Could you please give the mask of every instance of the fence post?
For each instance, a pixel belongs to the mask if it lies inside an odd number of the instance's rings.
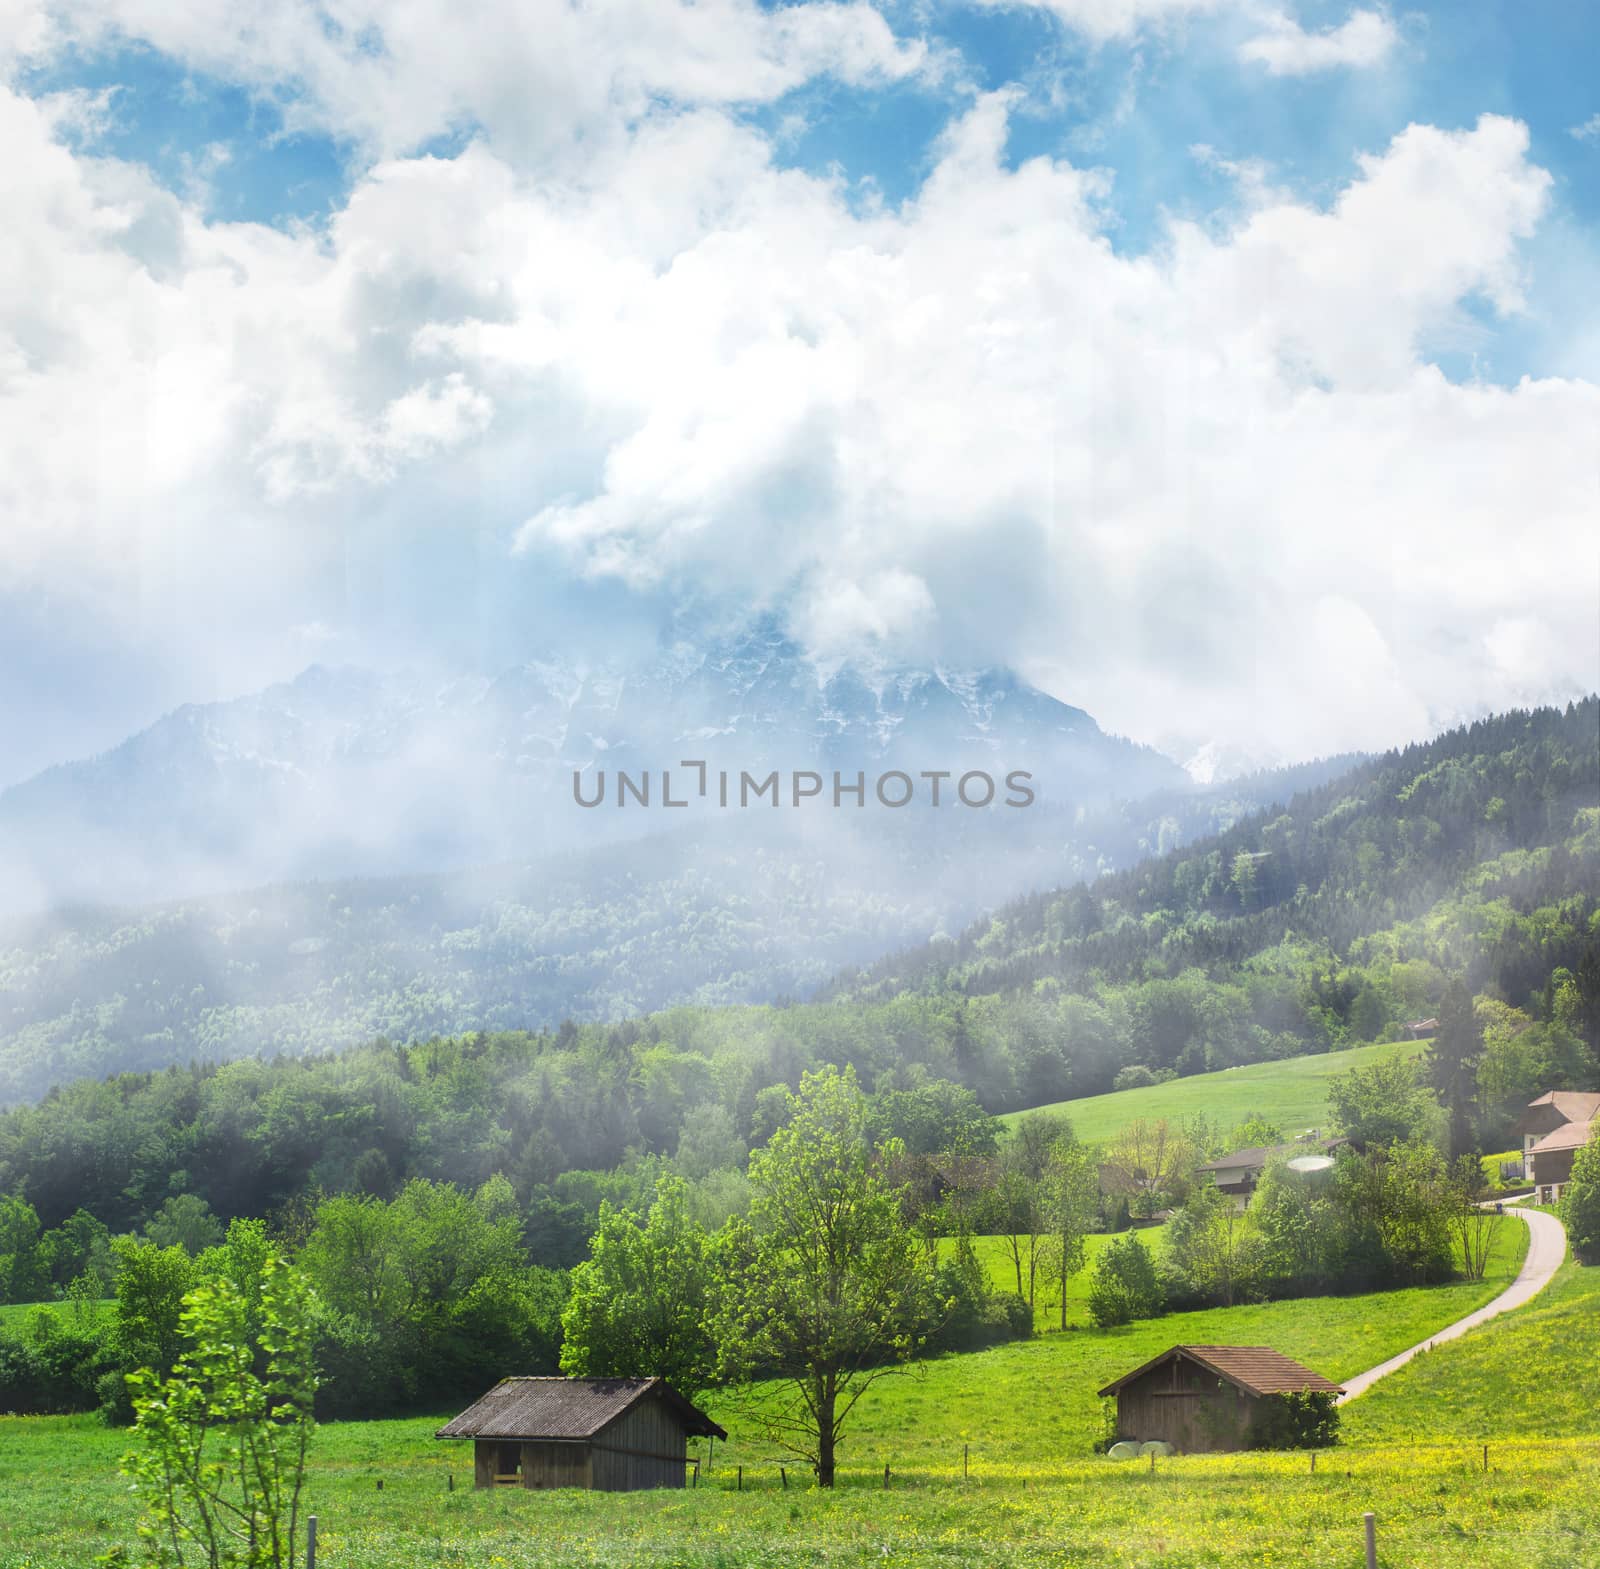
[[[383,1491],[384,1483],[382,1478],[378,1478],[376,1482],[376,1490],[381,1493]]]
[[[316,1569],[317,1523],[317,1516],[313,1514],[308,1518],[307,1537],[306,1569]]]
[[[1316,1452],[1313,1450],[1310,1455],[1310,1473],[1315,1476],[1316,1466]]]
[[[1483,1446],[1483,1470],[1486,1474],[1489,1470],[1489,1446],[1486,1442]]]
[[[1377,1569],[1376,1528],[1375,1513],[1368,1511],[1364,1515],[1366,1563],[1367,1569]]]
[[[785,1467],[780,1466],[780,1478],[783,1491],[787,1489],[787,1479]]]
[[[694,1459],[691,1486],[697,1488],[700,1471],[700,1463],[698,1457]]]
[[[447,1473],[447,1491],[453,1492],[454,1488],[453,1476],[453,1472]]]
[[[885,1490],[888,1490],[890,1483],[890,1467],[887,1462],[884,1467],[883,1484]]]
[[[1150,1474],[1154,1476],[1156,1469],[1156,1451],[1152,1450],[1150,1454]]]
[[[736,1490],[742,1492],[742,1464],[736,1468]]]
[[[969,1474],[969,1444],[963,1444],[963,1479],[966,1480]]]

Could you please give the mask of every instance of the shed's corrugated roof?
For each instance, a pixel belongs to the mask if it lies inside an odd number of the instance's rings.
[[[438,1438],[483,1438],[580,1441],[592,1438],[646,1397],[662,1398],[678,1415],[689,1433],[726,1439],[726,1432],[659,1378],[603,1378],[513,1377],[503,1380],[434,1435]]]
[[[1343,1392],[1338,1385],[1271,1348],[1265,1347],[1203,1346],[1179,1345],[1173,1347],[1099,1391],[1101,1397],[1113,1394],[1129,1383],[1173,1357],[1183,1356],[1200,1364],[1228,1381],[1252,1394],[1319,1392],[1337,1394]]]

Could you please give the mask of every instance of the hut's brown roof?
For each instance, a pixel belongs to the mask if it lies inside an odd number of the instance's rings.
[[[603,1378],[511,1377],[501,1381],[465,1411],[436,1432],[436,1438],[467,1438],[582,1441],[591,1439],[647,1397],[660,1397],[675,1411],[689,1433],[726,1439],[727,1432],[659,1378]]]
[[[1341,1387],[1271,1348],[1179,1345],[1173,1347],[1100,1390],[1100,1397],[1109,1396],[1152,1369],[1176,1356],[1183,1356],[1207,1368],[1222,1378],[1254,1395],[1309,1392],[1342,1393]]]

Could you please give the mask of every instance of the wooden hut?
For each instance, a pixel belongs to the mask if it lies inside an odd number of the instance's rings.
[[[475,1485],[481,1489],[505,1484],[531,1489],[574,1488],[615,1491],[684,1486],[689,1436],[727,1437],[724,1430],[659,1378],[509,1377],[436,1433],[436,1438],[473,1440]]]
[[[1117,1398],[1117,1438],[1143,1442],[1164,1441],[1185,1452],[1230,1451],[1248,1447],[1256,1424],[1265,1414],[1264,1400],[1276,1394],[1315,1392],[1338,1395],[1341,1387],[1269,1347],[1175,1346],[1098,1391],[1101,1396]]]

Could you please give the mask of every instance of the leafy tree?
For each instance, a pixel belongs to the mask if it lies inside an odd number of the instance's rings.
[[[1487,1207],[1479,1201],[1484,1184],[1482,1167],[1474,1156],[1464,1153],[1450,1167],[1447,1194],[1449,1228],[1457,1244],[1466,1278],[1475,1281],[1483,1279],[1503,1222],[1503,1215],[1493,1207]]]
[[[1368,1267],[1381,1281],[1423,1284],[1448,1279],[1454,1267],[1449,1221],[1451,1207],[1447,1169],[1436,1145],[1416,1139],[1372,1150],[1364,1155],[1344,1151],[1335,1170],[1335,1198],[1344,1212],[1349,1233],[1345,1244],[1347,1267],[1358,1271],[1363,1245],[1376,1249],[1377,1259],[1368,1258]]]
[[[1047,1239],[1053,1229],[1047,1178],[1059,1148],[1076,1140],[1069,1120],[1056,1113],[1034,1112],[1019,1119],[1009,1138],[989,1166],[988,1181],[992,1195],[993,1224],[1000,1233],[1015,1273],[1016,1293],[1033,1306]]]
[[[1474,1010],[1472,995],[1464,981],[1452,981],[1440,1006],[1439,1027],[1426,1053],[1424,1072],[1448,1118],[1448,1138],[1452,1158],[1468,1153],[1475,1147],[1474,1129],[1477,1106],[1478,1071],[1484,1048],[1482,1031]]]
[[[1097,1327],[1111,1327],[1158,1315],[1164,1306],[1164,1294],[1149,1252],[1135,1231],[1111,1241],[1101,1253],[1097,1262],[1088,1297],[1088,1310]]]
[[[724,1369],[732,1376],[772,1375],[784,1391],[761,1407],[771,1436],[813,1462],[820,1487],[834,1484],[837,1449],[851,1413],[866,1389],[915,1350],[923,1337],[931,1275],[925,1251],[902,1217],[901,1193],[888,1182],[884,1168],[902,1152],[895,1142],[873,1145],[869,1109],[852,1069],[826,1068],[803,1076],[785,1123],[751,1159],[752,1204],[749,1220],[732,1222],[724,1236],[725,1259],[718,1325]]]
[[[32,1205],[15,1196],[0,1196],[0,1302],[32,1302],[42,1295],[46,1275],[39,1249],[41,1237],[39,1218]]]
[[[1059,1291],[1060,1329],[1067,1328],[1067,1295],[1069,1278],[1083,1268],[1085,1257],[1085,1239],[1095,1215],[1098,1198],[1098,1173],[1096,1164],[1088,1151],[1069,1137],[1056,1141],[1039,1183],[1041,1219],[1049,1230],[1043,1259]]]
[[[221,1243],[224,1237],[224,1227],[214,1214],[205,1199],[195,1194],[187,1193],[168,1198],[148,1222],[145,1229],[148,1240],[158,1247],[179,1246],[192,1257]]]
[[[1600,1134],[1592,1137],[1575,1155],[1570,1181],[1563,1194],[1562,1215],[1575,1257],[1585,1265],[1600,1264]]]
[[[691,1401],[709,1384],[716,1365],[716,1346],[710,1328],[715,1298],[711,1239],[691,1215],[689,1187],[680,1177],[661,1177],[646,1215],[602,1203],[599,1226],[590,1244],[590,1259],[572,1270],[570,1293],[562,1319],[561,1370],[572,1376],[660,1376]]]
[[[81,1207],[58,1226],[45,1233],[38,1244],[41,1271],[58,1290],[66,1291],[75,1281],[87,1281],[93,1297],[109,1296],[114,1288],[109,1228]]]
[[[1139,1119],[1123,1128],[1105,1147],[1104,1161],[1139,1193],[1152,1200],[1181,1197],[1186,1190],[1198,1153],[1186,1130],[1165,1118]]]
[[[747,1147],[737,1133],[732,1112],[715,1101],[702,1103],[684,1113],[674,1162],[679,1170],[689,1180],[700,1180],[717,1171],[743,1170],[747,1156]]]
[[[226,1276],[198,1286],[185,1297],[182,1313],[183,1353],[165,1379],[148,1367],[128,1375],[139,1445],[122,1464],[145,1508],[138,1531],[144,1562],[154,1566],[206,1565],[208,1569],[291,1569],[299,1561],[299,1521],[307,1450],[314,1429],[313,1406],[318,1380],[313,1354],[311,1291],[306,1278],[281,1259],[269,1259],[260,1277],[259,1330],[251,1334],[252,1303]]]
[[[1176,1212],[1167,1228],[1162,1273],[1168,1281],[1166,1296],[1199,1298],[1231,1307],[1251,1285],[1259,1263],[1253,1230],[1228,1196],[1209,1184],[1197,1185],[1183,1207]]]
[[[1365,1068],[1356,1068],[1329,1080],[1328,1101],[1339,1127],[1359,1150],[1429,1136],[1439,1118],[1414,1062],[1397,1056]]]
[[[982,1108],[973,1090],[940,1078],[906,1089],[886,1089],[871,1098],[873,1134],[880,1143],[897,1138],[911,1155],[931,1156],[958,1150],[977,1157],[991,1156],[996,1152],[998,1122]]]
[[[1231,1150],[1237,1150],[1272,1147],[1283,1141],[1282,1131],[1268,1119],[1258,1113],[1241,1120],[1230,1130],[1227,1142]]]
[[[184,1299],[194,1282],[195,1266],[187,1253],[177,1245],[163,1247],[121,1236],[111,1244],[116,1270],[112,1333],[117,1352],[125,1368],[146,1367],[162,1378],[170,1372],[182,1349],[181,1321]]]

